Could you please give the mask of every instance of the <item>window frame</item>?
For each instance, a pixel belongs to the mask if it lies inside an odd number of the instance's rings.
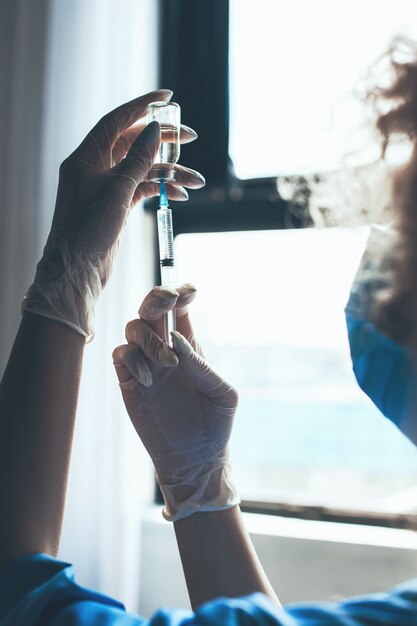
[[[177,0],[174,4],[168,0],[159,0],[159,86],[174,90],[174,100],[181,103],[183,121],[196,128],[201,139],[182,148],[181,162],[189,162],[206,176],[207,184],[204,189],[189,192],[190,199],[187,203],[173,202],[175,236],[192,233],[252,231],[310,227],[314,224],[309,211],[309,181],[303,176],[293,176],[291,182],[302,192],[294,195],[298,200],[287,201],[281,197],[277,188],[278,177],[241,180],[234,175],[233,166],[228,152],[229,138],[229,82],[228,78],[229,14],[229,0]],[[250,500],[243,500],[241,506],[242,511],[295,518],[417,530],[417,513],[383,513],[331,507]],[[160,280],[160,274],[156,228],[157,199],[145,203],[145,208],[155,216],[155,285]],[[204,113],[211,132],[202,137],[199,116]],[[155,482],[155,502],[163,504],[161,492]],[[203,55],[201,48],[202,44],[208,48]],[[210,96],[210,107],[206,106]],[[256,211],[252,210],[256,201]],[[195,81],[189,77],[197,77]]]

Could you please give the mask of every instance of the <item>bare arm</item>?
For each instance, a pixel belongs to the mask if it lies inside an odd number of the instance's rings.
[[[148,104],[156,100],[169,100],[173,92],[158,90],[124,104],[102,118],[75,151],[61,166],[57,198],[51,232],[32,284],[23,302],[24,315],[0,389],[0,563],[15,555],[37,552],[57,553],[61,529],[85,337],[89,336],[93,325],[95,304],[109,278],[123,229],[130,211],[137,200],[155,195],[159,189],[145,180],[159,148],[160,132],[157,124],[131,126],[144,116]],[[188,197],[184,187],[200,187],[205,183],[199,173],[176,165],[176,182],[169,185],[168,196],[179,201]],[[186,127],[181,130],[181,142],[195,140],[195,132]]]
[[[41,552],[56,555],[61,531],[81,368],[85,342],[82,336],[63,324],[25,312],[0,388],[0,500],[2,504],[2,514],[0,518],[0,563],[17,554]]]
[[[205,602],[220,596],[237,597],[258,591],[262,592],[278,603],[277,598],[263,570],[244,525],[240,508],[238,506],[222,511],[196,513],[174,523],[175,531],[191,603],[194,608]]]

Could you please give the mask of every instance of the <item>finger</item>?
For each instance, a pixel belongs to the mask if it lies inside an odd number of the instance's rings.
[[[148,322],[149,326],[163,339],[165,335],[164,315],[173,309],[177,301],[179,294],[176,290],[163,286],[157,286],[149,292],[143,301],[138,311],[140,318]]]
[[[124,159],[111,170],[111,174],[120,178],[124,186],[126,186],[126,181],[129,181],[130,189],[132,195],[132,199],[137,187],[146,177],[154,162],[159,147],[160,139],[160,130],[158,122],[151,122],[135,141]]]
[[[197,291],[195,287],[189,283],[185,283],[176,289],[171,289],[165,286],[155,287],[150,291],[143,301],[138,311],[139,317],[147,322],[154,332],[158,334],[162,339],[165,339],[165,323],[164,316],[168,314],[171,310],[175,308],[175,326],[194,345],[196,345],[190,320],[188,313],[188,306],[194,299]]]
[[[140,307],[139,312],[140,318],[146,320],[152,329],[162,338],[164,338],[165,327],[164,316],[175,307],[176,311],[176,328],[189,339],[193,340],[193,332],[190,320],[188,314],[188,305],[194,300],[196,293],[196,289],[191,283],[185,283],[174,290],[163,286],[152,289],[146,297]]]
[[[188,188],[197,189],[205,186],[206,182],[202,174],[194,170],[178,165],[174,165],[175,177],[175,182],[169,183],[167,185],[167,190],[172,190],[173,187],[178,186],[183,186]],[[150,183],[146,190],[150,192],[150,196],[142,196],[145,197],[151,197],[159,194],[159,183]],[[174,200],[178,198],[170,198]]]
[[[116,141],[113,147],[112,152],[113,161],[116,163],[120,161],[124,157],[135,140],[139,136],[146,126],[145,122],[139,121],[139,122],[122,132]],[[181,124],[180,131],[180,143],[185,144],[189,143],[197,139],[198,137],[197,133],[191,128]]]
[[[126,383],[131,381],[132,377],[143,386],[148,387],[152,385],[152,375],[151,373],[145,357],[139,348],[134,344],[121,345],[113,351],[113,360],[120,383]]]
[[[190,283],[185,283],[173,290],[163,286],[154,288],[145,299],[139,310],[139,314],[141,318],[146,320],[153,330],[163,338],[165,337],[165,327],[164,316],[175,307],[175,325],[177,330],[184,335],[194,348],[202,355],[202,351],[195,338],[194,333],[188,311],[188,306],[195,298],[197,291],[194,285]]]
[[[147,124],[145,121],[140,120],[132,126],[121,133],[121,134],[114,147],[115,149],[118,143],[124,136],[131,145],[136,137],[143,131]],[[197,139],[198,135],[192,128],[182,124],[180,126],[180,143],[185,144],[189,143]]]
[[[176,201],[183,201],[188,200],[188,194],[183,186],[196,189],[204,186],[206,182],[203,176],[197,171],[177,165],[174,166],[176,179],[174,183],[167,183],[167,190],[169,199]],[[142,199],[152,197],[158,196],[160,192],[160,187],[158,182],[142,182],[137,188],[133,197],[133,202],[135,203]]]
[[[113,351],[113,362],[117,376],[119,381],[119,385],[124,395],[124,391],[134,391],[137,386],[137,382],[136,378],[132,376],[131,372],[129,370],[124,364],[120,356],[120,352],[125,349],[125,346],[120,346]]]
[[[196,353],[188,341],[176,330],[171,333],[174,349],[178,357],[180,366],[184,373],[191,378],[199,390],[210,400],[221,400],[222,405],[232,409],[236,408],[238,400],[237,393],[234,388],[220,377],[208,364],[203,357]]]
[[[173,168],[175,172],[175,183],[189,188],[196,189],[200,188],[205,186],[206,182],[204,176],[199,172],[189,168],[176,164]]]
[[[142,199],[159,196],[160,192],[160,187],[159,183],[153,182],[142,182],[135,190],[132,201],[135,204]],[[189,199],[188,193],[183,187],[169,184],[166,185],[166,187],[169,200],[178,201],[185,201]]]
[[[179,296],[175,305],[176,313],[176,330],[180,332],[193,346],[195,349],[196,343],[194,333],[188,311],[188,306],[195,298],[197,290],[191,283],[185,283],[177,288]]]
[[[129,322],[126,327],[126,338],[129,344],[133,344],[139,347],[146,358],[150,359],[153,363],[161,365],[163,367],[170,367],[178,365],[178,359],[175,353],[148,324],[142,319],[136,319]]]
[[[173,308],[179,296],[179,292],[178,291],[165,286],[156,286],[150,291],[144,299],[138,311],[140,318],[148,322],[158,321],[162,316]]]
[[[125,157],[130,148],[134,142],[144,129],[145,125],[139,126],[134,126],[127,129],[123,131],[115,143],[112,149],[112,160],[114,164],[117,164],[121,159]]]
[[[97,156],[106,151],[110,150],[118,138],[121,133],[143,115],[149,103],[156,101],[169,101],[173,94],[171,90],[161,89],[150,92],[118,107],[103,117],[88,134],[76,151],[78,157],[82,158],[83,153],[98,152]]]
[[[124,158],[130,148],[136,139],[143,131],[146,126],[145,122],[140,122],[122,132],[112,148],[112,158],[114,163],[118,162],[123,158]],[[196,140],[198,136],[194,130],[187,126],[181,124],[180,131],[180,144],[186,144]]]
[[[180,129],[180,143],[182,144],[186,144],[191,142],[197,139],[198,135],[196,131],[190,127],[187,126],[183,124],[181,124]]]
[[[121,352],[126,346],[118,346],[113,352],[113,365],[115,366],[117,375],[120,383],[128,382],[132,379],[132,375],[128,368],[125,366],[121,357]]]
[[[177,313],[177,317],[184,314],[187,310],[188,305],[194,300],[196,295],[197,291],[196,287],[191,283],[184,283],[175,288],[179,295],[176,304]]]

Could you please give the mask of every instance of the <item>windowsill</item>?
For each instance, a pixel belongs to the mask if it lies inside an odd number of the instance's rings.
[[[279,537],[285,537],[293,539],[361,545],[378,546],[389,548],[417,550],[417,533],[411,530],[381,527],[357,524],[350,524],[335,522],[308,520],[244,512],[243,517],[250,536],[259,535]],[[143,516],[143,521],[169,526],[173,525],[164,519],[161,513],[162,507],[158,505],[153,505],[147,508]]]
[[[274,589],[283,604],[301,601],[326,601],[381,591],[416,577],[417,547],[417,534],[411,530],[387,528],[323,521],[316,521],[279,517],[254,513],[244,513],[244,519],[259,558]],[[144,512],[141,524],[141,542],[140,613],[148,617],[161,605],[179,608],[189,606],[186,589],[172,523],[167,522],[162,518],[160,506],[153,505]]]

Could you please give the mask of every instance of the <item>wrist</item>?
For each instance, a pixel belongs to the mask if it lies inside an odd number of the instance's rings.
[[[157,478],[164,500],[163,517],[168,521],[176,521],[200,512],[219,511],[228,509],[240,503],[240,499],[231,477],[231,466],[227,461],[220,464],[207,464],[190,468],[183,472],[175,472],[175,478],[163,476],[157,473]]]
[[[41,259],[38,263],[34,281],[25,294],[22,304],[22,312],[27,311],[63,323],[83,336],[89,342],[94,335],[93,327],[94,323],[95,305],[102,291],[102,287],[97,264],[92,262],[90,257],[73,250],[64,239],[56,236],[50,236]]]

